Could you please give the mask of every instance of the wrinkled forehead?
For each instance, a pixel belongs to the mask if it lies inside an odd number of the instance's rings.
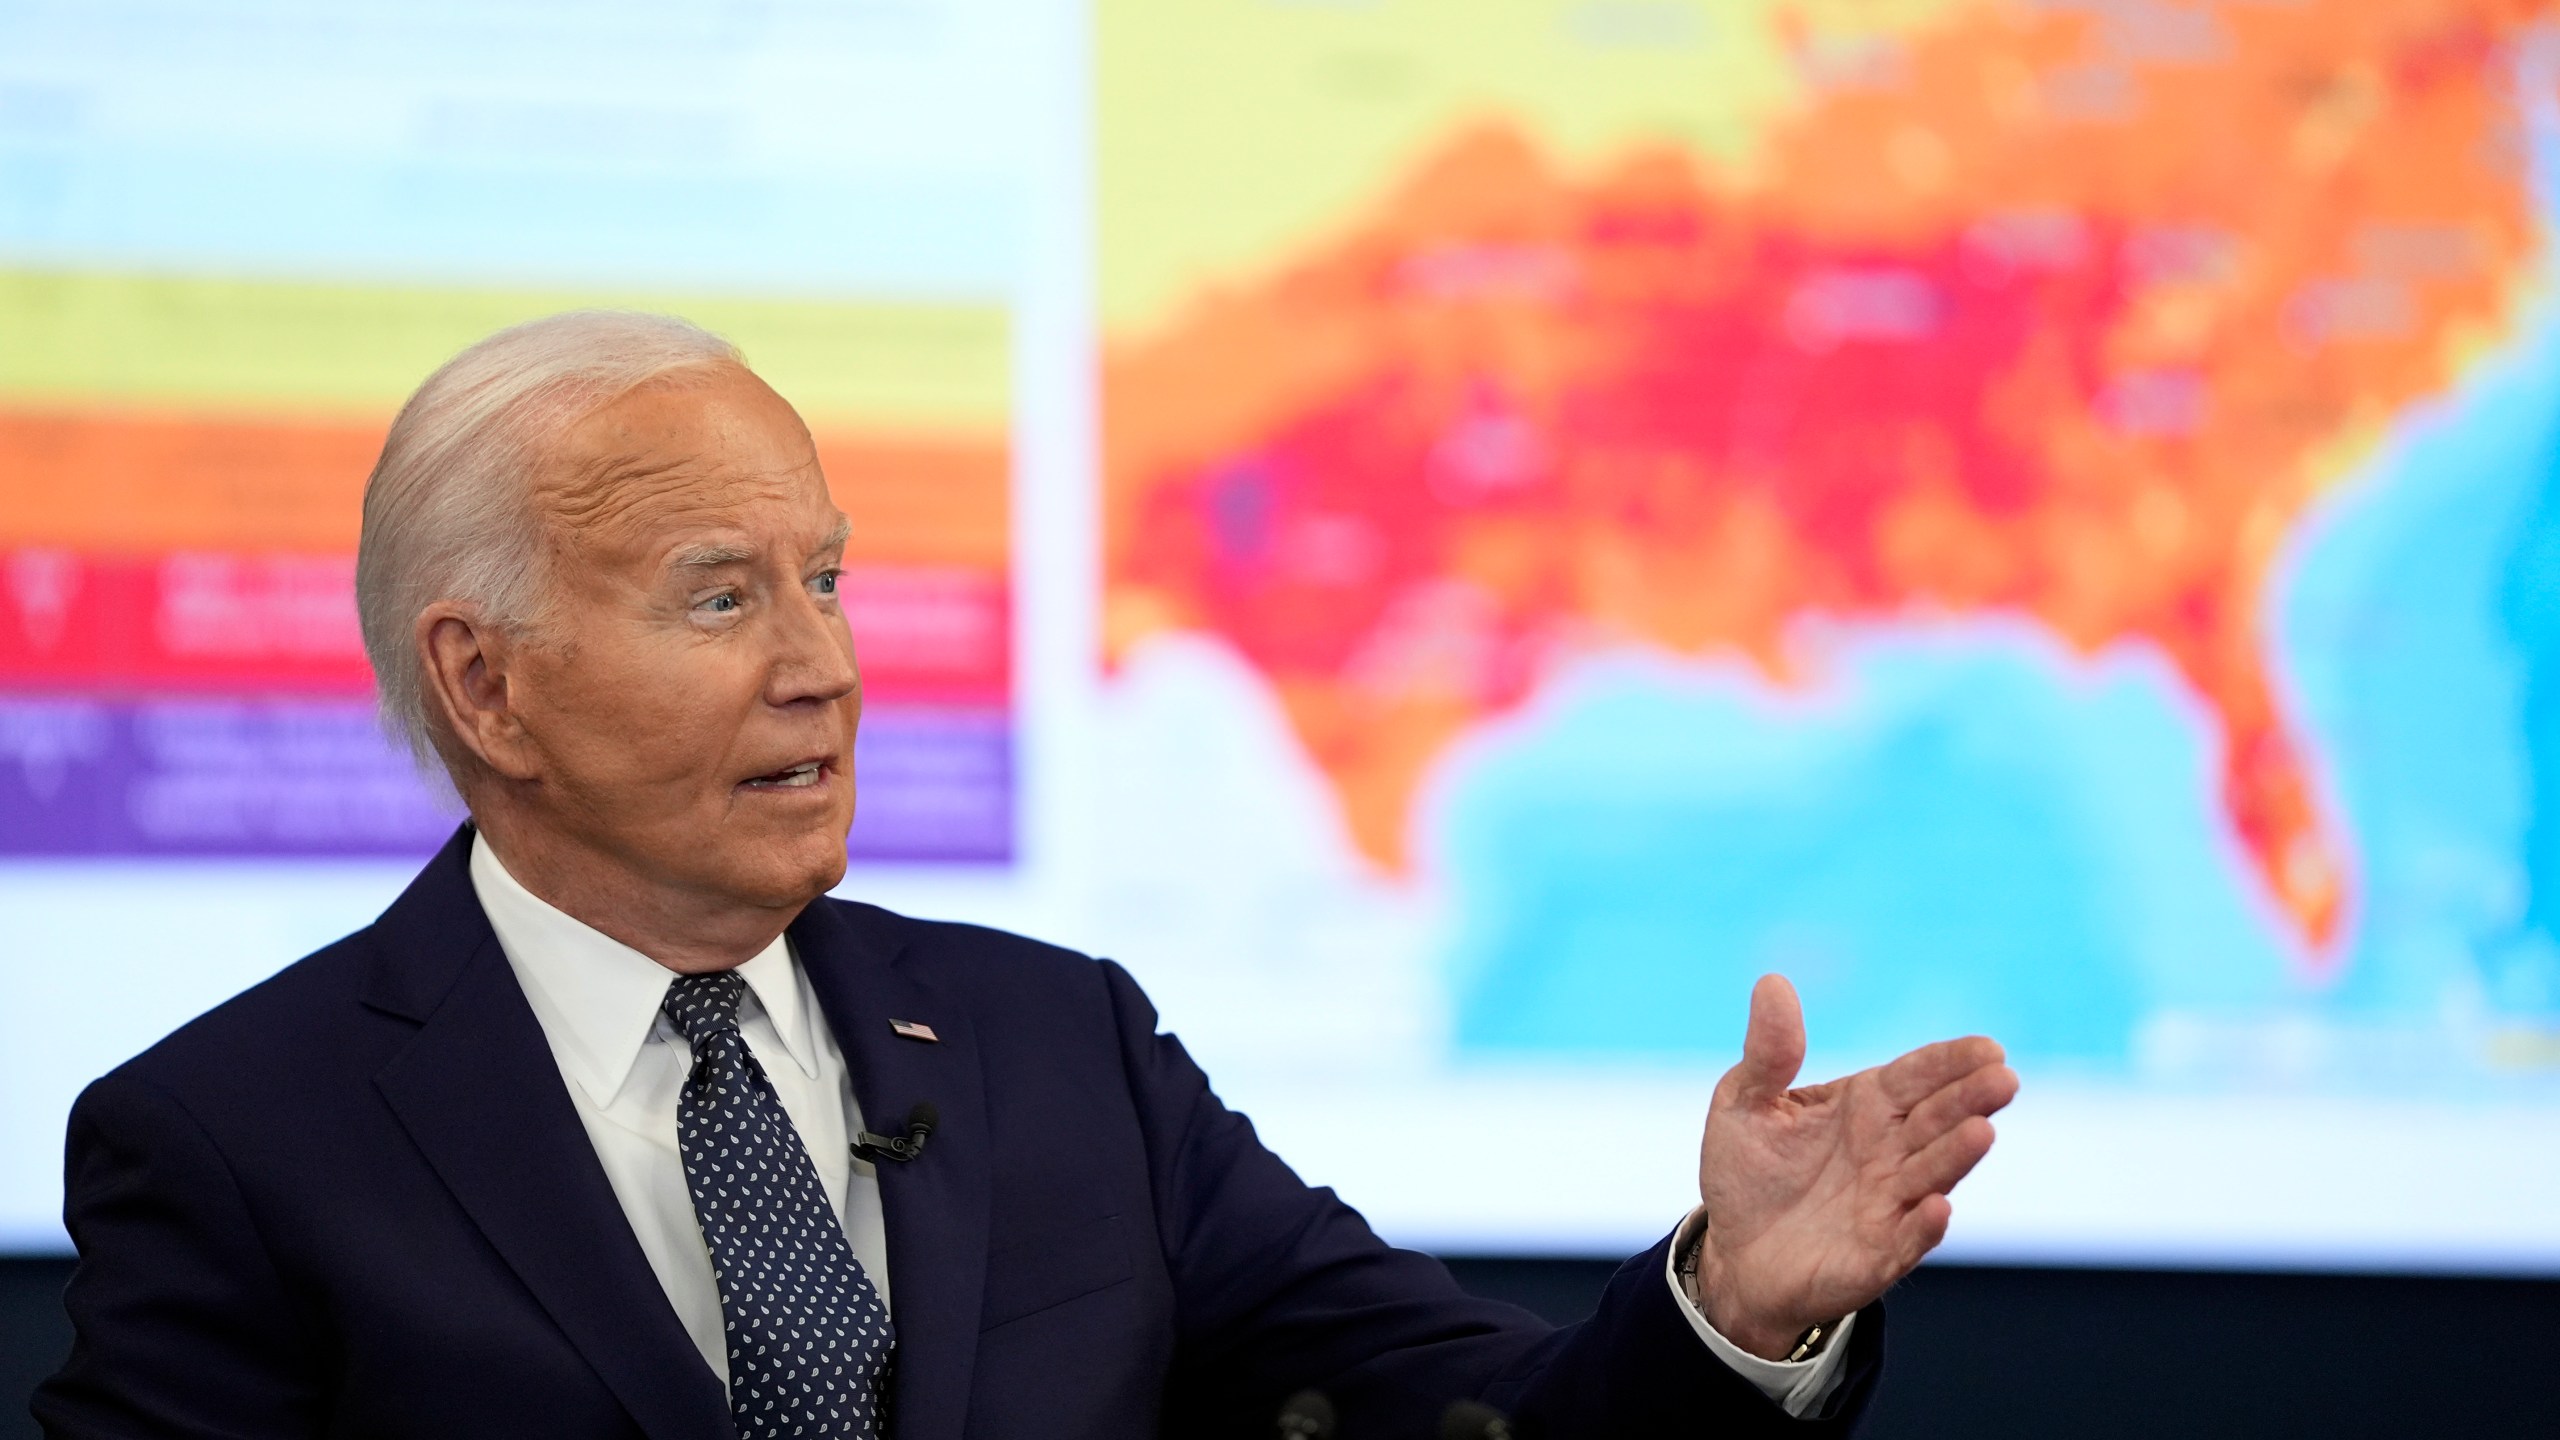
[[[536,511],[567,543],[616,550],[651,550],[695,529],[828,528],[836,518],[808,431],[791,407],[752,373],[732,364],[692,366],[657,377],[572,423],[538,454],[531,476]]]

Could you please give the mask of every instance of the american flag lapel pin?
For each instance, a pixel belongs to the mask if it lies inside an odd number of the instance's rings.
[[[888,1023],[894,1034],[904,1038],[930,1043],[939,1043],[939,1037],[931,1026],[927,1023],[892,1018]]]

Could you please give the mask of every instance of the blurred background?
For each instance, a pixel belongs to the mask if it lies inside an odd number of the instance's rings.
[[[361,485],[395,406],[444,357],[500,325],[577,305],[666,309],[726,333],[809,420],[854,535],[845,595],[869,689],[848,894],[1116,955],[1276,1149],[1475,1286],[1568,1320],[1693,1201],[1696,1129],[1759,972],[1796,980],[1823,1073],[1962,1030],[1998,1035],[2028,1081],[1941,1254],[1900,1292],[1878,1436],[2536,1433],[2554,1425],[2531,1358],[2560,1340],[2560,499],[2560,18],[2513,0],[822,0],[706,3],[0,0],[0,994],[0,1436],[63,1348],[60,1134],[78,1088],[188,1017],[376,914],[457,819],[375,729],[350,589]]]

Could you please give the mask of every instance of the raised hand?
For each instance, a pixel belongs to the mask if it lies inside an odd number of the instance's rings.
[[[1878,1297],[1942,1240],[1952,1214],[1947,1192],[1983,1158],[1995,1138],[1988,1116],[2010,1103],[2020,1083],[1995,1041],[1979,1036],[1931,1044],[1883,1065],[1820,1085],[1790,1089],[1803,1061],[1806,1044],[1800,1002],[1786,979],[1768,974],[1754,986],[1742,1060],[1717,1084],[1701,1144],[1700,1189],[1708,1224],[1698,1256],[1697,1300],[1717,1330],[1751,1354],[1783,1356],[1808,1327],[1850,1314]]]

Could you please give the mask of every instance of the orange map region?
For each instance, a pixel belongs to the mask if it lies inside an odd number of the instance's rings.
[[[2436,393],[2509,326],[2535,245],[2515,76],[2526,6],[2340,0],[2325,4],[2152,7],[2182,24],[2144,27],[2088,10],[1968,11],[1771,130],[1751,177],[1712,176],[1667,147],[1574,175],[1497,120],[1456,133],[1383,201],[1293,263],[1199,298],[1155,332],[1116,339],[1105,358],[1110,656],[1170,629],[1221,636],[1267,676],[1368,856],[1401,869],[1417,785],[1454,736],[1523,699],[1558,657],[1605,643],[1745,654],[1784,683],[1799,622],[2002,612],[2028,615],[2084,652],[2130,642],[2165,652],[2220,724],[2222,807],[2315,964],[2328,964],[2352,882],[2351,846],[2321,804],[2268,672],[2265,603],[2273,558],[2298,519],[2411,402]]]
[[[240,552],[352,553],[357,544],[362,490],[388,424],[335,421],[0,407],[0,547],[52,547],[118,555],[199,549]],[[1002,438],[820,427],[814,433],[833,495],[854,522],[847,556],[852,563],[1004,570],[1009,565],[1009,461]]]

